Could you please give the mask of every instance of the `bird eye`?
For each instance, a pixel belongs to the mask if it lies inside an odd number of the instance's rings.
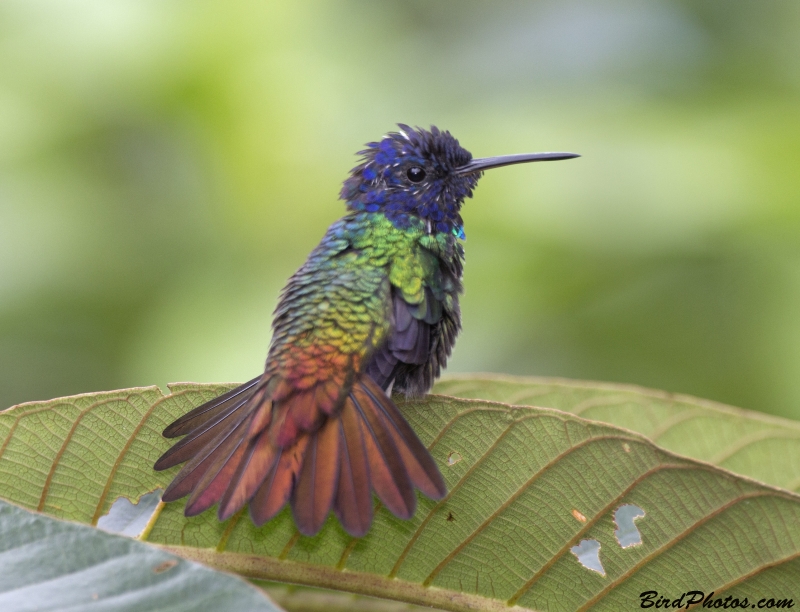
[[[416,166],[409,168],[406,174],[408,178],[411,182],[418,183],[424,180],[426,176],[425,171],[421,167]]]

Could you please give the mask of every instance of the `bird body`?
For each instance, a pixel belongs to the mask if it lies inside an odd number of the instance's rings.
[[[308,535],[318,532],[332,508],[347,532],[359,537],[368,531],[373,516],[372,491],[398,518],[412,517],[416,503],[415,487],[434,500],[446,495],[446,486],[435,461],[389,397],[392,389],[417,397],[428,391],[448,359],[460,327],[459,298],[464,256],[461,205],[471,195],[483,168],[537,159],[526,159],[481,166],[447,131],[413,129],[400,124],[400,131],[369,145],[341,192],[350,212],[334,224],[284,288],[273,321],[273,334],[264,374],[182,416],[164,431],[166,437],[186,436],[163,455],[155,465],[158,470],[187,462],[161,497],[167,502],[189,495],[185,513],[193,516],[216,504],[222,521],[249,503],[251,518],[260,526],[290,502],[299,531]]]
[[[393,353],[403,353],[401,363],[405,364],[403,381],[398,381],[398,388],[416,394],[426,391],[448,355],[460,322],[458,299],[464,250],[453,235],[426,233],[424,223],[414,220],[408,227],[398,228],[380,212],[353,212],[332,225],[319,245],[288,283],[275,313],[273,341],[266,370],[291,372],[293,388],[303,389],[321,382],[334,381],[341,389],[346,371],[359,372],[368,364],[373,378],[380,386],[389,381],[394,363]],[[414,332],[431,336],[435,346],[443,345],[443,352],[431,354],[429,342],[417,342],[417,337],[406,339],[391,336],[393,331],[407,330],[412,324],[406,313],[415,321],[422,321],[427,325],[414,324]]]

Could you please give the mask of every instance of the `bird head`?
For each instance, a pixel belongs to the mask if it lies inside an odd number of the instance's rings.
[[[547,153],[525,154],[476,159],[447,131],[440,130],[434,126],[429,130],[398,124],[399,131],[388,133],[381,141],[368,143],[367,148],[359,153],[363,157],[343,186],[340,196],[352,211],[383,212],[397,227],[407,227],[420,221],[432,232],[450,233],[463,238],[464,234],[460,210],[465,199],[470,197],[484,170],[510,164],[572,158],[578,155],[569,153]]]

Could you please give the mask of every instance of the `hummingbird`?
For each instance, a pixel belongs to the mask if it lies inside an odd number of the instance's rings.
[[[445,366],[461,327],[459,300],[461,294],[465,235],[460,210],[485,170],[515,164],[576,158],[574,153],[528,153],[475,159],[450,133],[431,126],[430,131],[398,123],[398,130],[368,144],[340,191],[348,213],[334,223],[282,291],[274,315],[272,337],[263,374],[194,409],[170,424],[162,434],[169,439],[184,436],[159,458],[154,467],[157,471],[185,463],[161,497],[167,503],[189,495],[184,514],[192,517],[217,504],[218,519],[224,521],[248,504],[251,518],[258,527],[271,519],[289,502],[298,531],[310,537],[320,530],[332,509],[346,532],[358,538],[368,533],[373,517],[373,493],[391,513],[406,520],[416,512],[416,489],[434,501],[443,498],[448,490],[435,460],[391,399],[392,390],[416,398],[428,392]]]

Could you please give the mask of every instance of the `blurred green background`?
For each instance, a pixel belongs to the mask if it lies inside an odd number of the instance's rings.
[[[268,346],[270,317],[279,289],[343,209],[337,192],[363,142],[378,138],[398,121],[450,129],[476,157],[544,149],[583,153],[582,160],[497,170],[487,174],[464,212],[468,238],[464,330],[448,371],[489,371],[640,383],[800,419],[800,2],[718,0],[482,2],[475,1],[293,2],[8,0],[0,4],[0,406],[88,391],[180,381],[244,381],[260,371]]]

